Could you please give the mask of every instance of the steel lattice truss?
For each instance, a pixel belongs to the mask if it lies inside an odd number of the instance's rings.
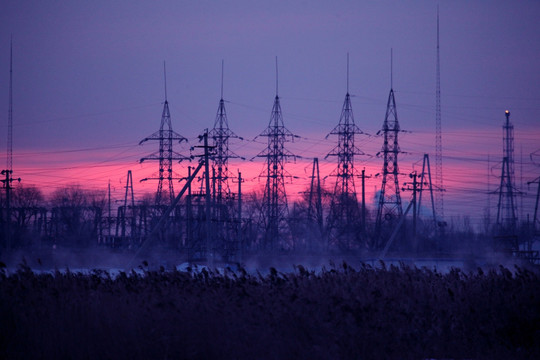
[[[337,168],[331,175],[336,176],[336,180],[332,202],[328,219],[328,227],[331,235],[330,241],[337,241],[340,248],[350,249],[354,229],[360,218],[355,187],[354,177],[358,175],[354,167],[354,155],[365,155],[354,143],[356,134],[363,134],[363,132],[355,125],[349,93],[347,91],[341,114],[339,124],[326,136],[333,135],[338,135],[338,145],[324,157],[336,156],[338,160],[338,164]]]
[[[503,127],[503,147],[504,155],[503,159],[500,186],[498,190],[499,194],[497,216],[497,226],[500,235],[516,235],[517,220],[516,211],[516,195],[519,191],[514,188],[514,161],[513,154],[514,148],[513,125],[509,120],[510,112],[506,110],[506,121]]]
[[[213,140],[214,152],[212,158],[215,171],[213,178],[216,190],[214,194],[218,220],[224,220],[224,215],[221,210],[225,202],[230,196],[229,180],[232,176],[228,168],[228,160],[231,158],[238,158],[238,156],[230,151],[229,146],[229,138],[239,138],[234,132],[229,129],[228,121],[223,98],[221,98],[213,128],[209,133],[209,137]]]
[[[376,223],[376,236],[374,245],[377,249],[384,245],[384,242],[390,234],[398,220],[403,214],[398,177],[399,170],[398,165],[398,155],[400,151],[398,143],[398,134],[400,130],[400,126],[398,120],[395,99],[393,89],[391,89],[389,94],[385,118],[381,132],[383,133],[384,141],[382,149],[378,156],[382,153],[383,160],[382,179],[381,191],[379,196]]]
[[[142,140],[139,144],[149,141],[159,141],[159,148],[157,152],[153,153],[146,157],[140,159],[140,163],[148,160],[159,161],[159,169],[158,173],[140,181],[153,180],[158,180],[158,186],[155,201],[155,205],[164,205],[172,203],[174,197],[173,179],[179,179],[174,176],[172,166],[173,160],[177,160],[181,161],[189,158],[173,151],[173,141],[187,141],[187,139],[172,130],[171,119],[168,102],[169,101],[165,100],[160,125],[160,129],[156,132]],[[163,182],[167,182],[167,189],[164,195]]]
[[[266,157],[265,171],[264,169],[260,176],[266,178],[266,183],[263,197],[262,222],[265,229],[265,234],[262,246],[266,249],[271,251],[275,249],[277,245],[281,245],[287,248],[287,244],[280,244],[281,238],[287,226],[286,221],[288,214],[287,198],[285,188],[285,176],[284,163],[288,157],[294,157],[294,155],[286,150],[284,146],[285,142],[293,140],[295,136],[284,126],[279,98],[277,94],[272,109],[271,119],[268,127],[258,136],[264,136],[268,138],[268,147],[256,157]]]

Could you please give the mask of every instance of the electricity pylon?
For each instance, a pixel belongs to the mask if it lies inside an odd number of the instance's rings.
[[[312,238],[310,239],[309,248],[311,250],[323,250],[318,246],[313,245],[323,245],[321,244],[316,244],[317,241],[321,241],[324,237],[323,219],[322,200],[322,195],[320,175],[318,158],[314,158],[311,178],[307,213],[308,227],[308,231],[311,232]]]
[[[268,138],[268,147],[256,156],[266,158],[265,168],[260,176],[266,178],[266,183],[263,198],[261,217],[263,226],[265,231],[262,246],[266,250],[270,252],[276,251],[276,246],[288,247],[289,245],[284,242],[283,236],[287,226],[286,221],[288,210],[287,198],[285,188],[285,175],[284,164],[287,158],[291,157],[295,158],[293,154],[286,150],[284,144],[288,141],[293,141],[296,136],[291,133],[284,125],[278,92],[277,59],[276,57],[276,92],[269,125],[259,136],[264,136]]]
[[[155,205],[169,205],[175,197],[174,194],[173,179],[179,179],[174,177],[172,166],[173,160],[177,160],[181,161],[189,158],[173,151],[173,141],[183,142],[188,140],[186,138],[177,133],[172,130],[171,119],[167,97],[167,92],[165,66],[164,63],[165,87],[165,100],[161,118],[160,129],[156,132],[140,141],[139,145],[147,141],[159,141],[159,147],[158,151],[140,159],[140,163],[149,160],[159,162],[159,169],[157,174],[153,174],[151,177],[143,179],[140,181],[154,180],[158,180],[158,186],[155,199]],[[167,182],[167,189],[164,195],[163,182]]]
[[[381,248],[389,237],[393,229],[403,214],[398,176],[399,172],[398,163],[398,155],[400,152],[398,141],[398,134],[400,130],[393,88],[392,71],[391,72],[391,89],[388,97],[386,113],[382,129],[378,132],[383,134],[384,141],[382,151],[377,154],[378,157],[382,152],[383,162],[381,191],[380,191],[376,221],[376,229],[375,248]]]
[[[358,175],[354,167],[354,155],[364,155],[364,152],[355,146],[355,135],[364,133],[355,125],[349,91],[349,61],[347,56],[347,90],[340,118],[339,123],[326,137],[333,135],[338,135],[338,145],[324,157],[336,156],[338,160],[337,168],[331,175],[336,176],[336,181],[329,214],[328,221],[329,246],[336,245],[341,250],[350,250],[354,243],[358,238],[359,233],[358,229],[360,217],[355,186],[354,177]]]
[[[498,235],[506,238],[511,242],[504,245],[510,246],[512,250],[518,250],[517,237],[516,238],[517,222],[516,208],[515,198],[518,191],[514,188],[514,165],[513,152],[514,148],[513,125],[509,121],[510,113],[507,109],[505,112],[506,120],[503,126],[503,160],[502,164],[500,185],[498,190],[499,196],[496,222]]]
[[[228,168],[228,162],[230,158],[238,158],[240,157],[229,150],[229,139],[234,138],[241,138],[229,129],[228,120],[225,108],[223,96],[223,61],[222,63],[222,72],[221,95],[213,129],[210,130],[208,135],[213,141],[214,151],[212,157],[213,164],[215,171],[215,175],[213,178],[215,186],[215,206],[218,212],[217,216],[218,220],[223,220],[225,214],[220,211],[224,202],[230,195],[229,179],[233,177]]]
[[[130,234],[129,232],[130,240],[130,245],[132,245],[135,240],[136,236],[136,212],[134,196],[133,182],[132,171],[128,169],[127,175],[124,200],[123,205],[118,208],[117,224],[116,233],[116,237],[121,236],[123,242],[126,237],[126,229],[128,222],[130,227]],[[128,209],[132,208],[130,213],[128,216]]]
[[[223,247],[224,252],[229,252],[236,247],[232,242],[238,236],[229,236],[233,234],[227,234],[227,224],[233,225],[234,218],[231,213],[232,208],[231,204],[232,198],[228,180],[234,177],[229,171],[228,166],[228,162],[230,158],[238,158],[240,157],[229,150],[229,139],[234,138],[240,138],[234,132],[229,129],[228,120],[226,113],[223,96],[223,62],[222,60],[221,95],[213,129],[209,131],[209,136],[213,141],[214,150],[211,159],[213,163],[213,174],[212,178],[213,188],[213,206],[214,212],[213,216],[216,222],[216,237]]]

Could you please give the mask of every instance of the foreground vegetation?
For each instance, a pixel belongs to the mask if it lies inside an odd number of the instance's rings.
[[[113,275],[97,269],[88,274],[60,272],[37,274],[24,264],[13,274],[3,269],[0,276],[0,358],[11,359],[25,358],[154,359],[174,358],[179,359],[276,359],[299,358],[311,359],[456,358],[540,358],[540,277],[537,272],[516,267],[513,272],[503,267],[485,272],[465,273],[457,269],[443,274],[432,270],[407,267],[384,266],[375,268],[365,264],[356,270],[344,263],[315,273],[297,265],[295,273],[282,274],[272,268],[267,275],[249,274],[242,268],[220,272],[203,269],[181,271],[144,271]]]

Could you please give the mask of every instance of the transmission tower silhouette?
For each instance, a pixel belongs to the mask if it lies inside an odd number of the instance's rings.
[[[435,184],[437,189],[435,198],[436,202],[436,209],[438,221],[438,225],[440,234],[444,234],[444,224],[445,226],[444,217],[443,175],[442,158],[442,138],[441,103],[440,74],[440,55],[439,32],[439,9],[437,6],[437,37],[436,60],[436,134],[435,169]]]
[[[502,164],[500,185],[498,190],[499,196],[498,202],[497,217],[496,223],[498,235],[507,238],[511,243],[505,245],[510,245],[513,250],[518,250],[517,237],[515,239],[517,227],[516,205],[515,200],[517,191],[514,186],[514,163],[513,154],[514,148],[513,125],[510,121],[510,113],[507,109],[505,112],[506,120],[503,126],[503,160]]]
[[[381,189],[379,197],[376,221],[376,239],[375,248],[381,248],[389,237],[393,229],[403,214],[398,176],[399,172],[398,163],[398,155],[400,152],[398,141],[398,134],[400,130],[393,88],[392,53],[391,51],[391,85],[390,92],[388,97],[386,113],[382,129],[380,130],[378,134],[382,132],[384,140],[382,151],[377,154],[378,157],[382,154],[383,160],[382,181]]]
[[[265,168],[260,176],[266,178],[266,183],[263,198],[261,217],[261,222],[265,231],[261,246],[269,252],[276,250],[276,246],[288,247],[289,245],[284,240],[283,236],[287,226],[286,219],[288,212],[287,198],[284,184],[285,182],[285,175],[284,164],[287,158],[294,157],[294,155],[285,149],[284,143],[288,141],[293,141],[296,136],[291,133],[284,125],[278,92],[278,77],[277,56],[276,59],[276,92],[269,125],[259,136],[264,136],[268,138],[268,147],[256,156],[266,158],[265,164]]]
[[[174,177],[172,166],[173,160],[177,160],[181,161],[189,158],[173,151],[173,141],[183,142],[188,140],[172,130],[171,119],[167,97],[166,70],[164,62],[165,96],[165,100],[161,120],[160,127],[158,131],[140,141],[139,146],[147,141],[159,141],[159,147],[158,151],[140,159],[140,163],[150,160],[159,162],[159,170],[157,174],[153,174],[151,177],[143,179],[140,181],[154,180],[158,180],[158,185],[155,200],[156,206],[171,204],[175,197],[174,194],[173,180],[178,179]],[[167,190],[163,189],[164,182],[166,182]]]
[[[228,165],[229,158],[240,158],[229,149],[229,139],[234,138],[241,138],[229,129],[228,120],[225,108],[225,102],[223,98],[223,62],[222,60],[221,96],[213,128],[209,132],[209,136],[213,141],[214,150],[211,157],[215,173],[213,177],[215,204],[216,215],[218,221],[222,221],[226,219],[225,201],[230,197],[231,193],[229,185],[229,179],[235,177],[229,172]]]
[[[308,232],[310,232],[311,238],[308,245],[309,250],[322,250],[320,242],[324,238],[323,216],[321,183],[318,158],[314,158],[313,163],[309,194],[307,212],[308,228]]]
[[[125,241],[127,233],[126,230],[129,225],[129,245],[131,245],[135,239],[136,233],[136,212],[134,196],[133,183],[132,171],[128,169],[125,190],[125,194],[124,198],[123,205],[118,207],[117,223],[116,232],[116,236],[122,238],[122,241]]]
[[[212,162],[213,216],[216,225],[215,230],[215,237],[216,245],[222,252],[224,256],[232,256],[236,251],[237,246],[236,242],[237,236],[231,232],[234,227],[235,219],[232,213],[233,209],[233,195],[230,190],[229,181],[235,177],[229,172],[228,163],[230,158],[239,158],[239,156],[233,153],[229,148],[229,139],[233,138],[242,139],[229,129],[228,120],[225,108],[225,102],[223,98],[223,87],[224,63],[222,59],[221,86],[221,96],[213,128],[207,133],[213,142],[213,151],[211,157]]]
[[[338,160],[337,168],[331,175],[336,176],[336,181],[327,222],[329,239],[328,240],[328,246],[337,245],[340,250],[350,250],[354,241],[358,240],[359,233],[358,229],[360,217],[355,186],[354,177],[358,175],[354,167],[354,155],[365,155],[359,148],[355,146],[355,135],[364,133],[355,125],[349,91],[349,57],[347,53],[347,91],[338,125],[325,137],[327,138],[331,135],[337,135],[338,139],[338,145],[324,157],[336,156]]]

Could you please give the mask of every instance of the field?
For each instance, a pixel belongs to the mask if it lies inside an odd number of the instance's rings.
[[[0,276],[0,358],[7,359],[248,359],[389,359],[456,358],[517,359],[540,358],[540,276],[537,271],[516,267],[466,273],[456,268],[446,273],[406,266],[364,265],[355,268],[343,263],[314,272],[297,265],[293,273],[281,273],[270,267],[268,274],[250,274],[240,267],[219,272],[201,268],[184,271],[140,271],[115,275],[99,270],[84,274],[67,271],[37,274],[23,263],[15,273],[2,269]]]

